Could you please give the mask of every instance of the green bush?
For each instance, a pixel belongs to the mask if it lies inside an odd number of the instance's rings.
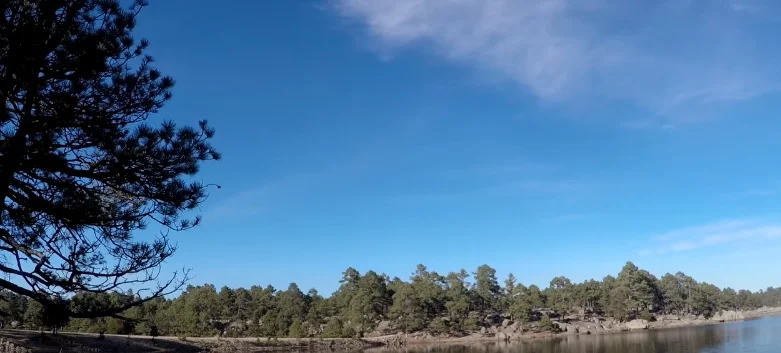
[[[450,332],[450,327],[447,321],[443,318],[440,317],[435,319],[429,324],[428,329],[429,333],[436,335],[445,334]]]
[[[477,318],[473,317],[469,316],[471,317],[466,318],[463,323],[463,329],[467,331],[474,331],[479,329],[479,326]]]
[[[350,326],[349,325],[342,328],[342,336],[340,337],[347,338],[354,338],[357,336],[357,332]]]
[[[288,337],[293,338],[302,338],[306,336],[302,323],[298,320],[295,320],[290,326],[288,330]]]
[[[558,327],[555,326],[550,318],[547,314],[544,314],[541,319],[539,323],[539,329],[542,331],[550,332],[554,332],[554,333],[559,331]]]
[[[637,318],[646,320],[650,322],[653,321],[655,321],[655,318],[653,314],[652,314],[648,311],[641,311],[637,316]]]
[[[326,338],[341,338],[343,334],[343,325],[341,321],[335,318],[328,321],[321,334],[321,337]]]

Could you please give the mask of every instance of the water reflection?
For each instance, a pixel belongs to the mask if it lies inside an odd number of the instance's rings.
[[[484,343],[414,347],[387,352],[421,353],[630,353],[772,353],[781,352],[781,317],[775,316],[755,320],[715,325],[601,335],[561,336],[553,339],[519,343]]]

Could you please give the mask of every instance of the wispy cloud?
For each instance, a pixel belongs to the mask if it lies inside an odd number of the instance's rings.
[[[703,225],[683,228],[669,231],[652,237],[653,246],[648,249],[641,250],[641,254],[648,255],[690,251],[698,249],[742,243],[752,243],[762,241],[781,239],[781,223],[755,219],[734,219],[732,220],[725,220]]]
[[[515,181],[503,182],[492,182],[465,188],[452,188],[446,191],[440,192],[427,192],[401,193],[390,198],[394,200],[407,203],[434,202],[447,202],[486,197],[516,197],[521,194],[528,197],[537,196],[561,196],[570,197],[589,190],[588,186],[582,182],[576,180],[554,179],[520,179]]]
[[[205,210],[203,218],[222,219],[232,219],[258,217],[302,200],[311,199],[313,195],[327,190],[335,185],[341,185],[361,175],[372,166],[371,159],[381,155],[379,150],[370,147],[348,159],[320,166],[308,166],[307,170],[279,176],[258,182],[252,186],[231,190],[230,185],[223,185],[221,192],[226,193],[220,198],[209,202],[210,207]]]
[[[581,221],[598,216],[594,213],[564,213],[544,218],[539,221],[546,223],[567,223]]]
[[[218,220],[256,217],[264,214],[278,207],[287,200],[294,197],[306,188],[310,187],[314,184],[311,179],[303,176],[289,176],[253,187],[234,191],[226,197],[218,200],[209,208],[205,212],[204,217]]]
[[[543,100],[552,101],[587,99],[595,96],[610,99],[625,99],[647,108],[659,115],[671,114],[683,106],[688,120],[697,115],[695,107],[707,108],[716,103],[742,101],[777,89],[781,78],[781,69],[773,59],[778,56],[759,44],[752,13],[770,11],[778,5],[769,1],[707,1],[675,0],[640,2],[616,2],[601,0],[332,0],[333,8],[340,14],[361,24],[372,38],[369,42],[382,53],[396,53],[408,47],[428,48],[445,60],[472,67],[478,71],[517,83]]]
[[[621,123],[620,126],[626,129],[633,130],[656,130],[671,131],[676,129],[678,127],[676,125],[668,122],[663,121],[659,121],[652,119],[644,119],[642,120],[629,120]]]
[[[746,0],[733,0],[729,2],[730,8],[735,11],[741,13],[748,13],[752,14],[757,12],[761,10],[761,8],[758,1]]]
[[[459,177],[501,178],[517,179],[524,176],[535,175],[555,169],[553,165],[544,163],[528,162],[505,161],[500,163],[467,165],[457,168],[452,168],[445,172],[448,176]]]
[[[740,197],[765,197],[772,196],[778,194],[779,189],[775,188],[768,188],[764,189],[752,189],[741,191],[733,193],[729,195]]]
[[[768,197],[778,195],[781,191],[781,182],[775,181],[767,183],[756,185],[752,187],[747,187],[746,189],[733,192],[727,194],[726,196],[741,198],[757,198]]]

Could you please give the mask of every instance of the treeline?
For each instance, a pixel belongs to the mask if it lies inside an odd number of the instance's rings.
[[[425,330],[432,333],[467,333],[508,319],[541,329],[549,328],[550,318],[569,316],[604,316],[623,321],[639,318],[650,319],[662,314],[688,315],[709,317],[723,310],[748,310],[766,306],[781,306],[781,287],[753,292],[746,290],[721,289],[711,284],[697,281],[681,272],[658,278],[628,262],[616,277],[607,276],[601,281],[591,280],[575,284],[565,277],[556,277],[544,288],[519,283],[511,273],[500,285],[493,268],[483,265],[471,274],[464,270],[441,275],[420,265],[407,281],[371,271],[361,274],[351,267],[344,271],[338,291],[326,298],[313,289],[305,293],[293,282],[283,291],[270,286],[232,289],[225,287],[218,289],[212,285],[190,286],[175,299],[158,298],[128,310],[119,317],[62,320],[52,319],[38,303],[4,293],[5,300],[0,302],[5,324],[34,329],[59,325],[70,331],[188,336],[218,335],[265,337],[357,337],[377,329],[410,332]],[[72,304],[87,310],[131,300],[132,293],[82,294],[70,298]]]

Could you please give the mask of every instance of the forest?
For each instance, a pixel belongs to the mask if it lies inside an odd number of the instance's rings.
[[[211,336],[216,335],[262,337],[359,337],[374,330],[380,322],[387,322],[395,331],[412,332],[423,330],[433,334],[455,334],[471,332],[505,318],[528,325],[550,318],[537,315],[541,307],[553,317],[572,315],[609,317],[624,321],[640,318],[653,320],[655,315],[670,314],[709,317],[722,310],[748,310],[766,306],[781,306],[781,287],[752,292],[747,290],[721,289],[712,284],[700,282],[681,272],[656,276],[628,262],[615,277],[610,275],[602,279],[573,283],[567,277],[555,277],[545,288],[519,283],[511,273],[500,285],[494,269],[484,264],[471,273],[463,270],[442,275],[420,265],[407,281],[371,271],[362,274],[352,268],[345,269],[338,290],[326,298],[313,289],[303,292],[294,282],[282,291],[270,286],[232,289],[227,287],[219,289],[212,285],[188,286],[179,296],[169,299],[157,298],[113,316],[94,318],[53,318],[38,302],[6,292],[0,306],[4,324],[19,328],[44,329],[59,326],[66,331],[124,334],[187,336]],[[79,293],[69,299],[71,305],[84,312],[133,301],[133,293],[112,292],[103,294]]]

